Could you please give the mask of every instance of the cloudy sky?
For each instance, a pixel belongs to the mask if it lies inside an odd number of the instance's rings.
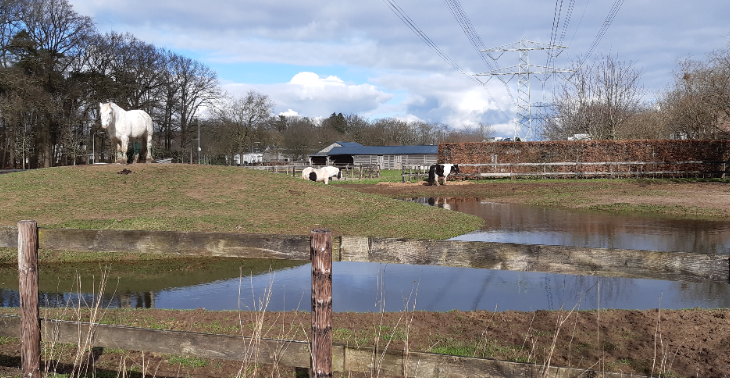
[[[681,0],[565,0],[547,1],[525,0],[499,1],[457,0],[361,0],[357,1],[309,0],[197,0],[129,0],[114,2],[103,0],[69,0],[77,12],[94,18],[100,31],[130,32],[142,40],[203,62],[216,71],[223,86],[230,94],[243,94],[252,89],[270,96],[276,104],[276,112],[314,117],[327,116],[333,112],[356,113],[369,118],[393,117],[444,123],[456,128],[481,123],[493,125],[498,135],[512,136],[517,78],[505,84],[493,77],[484,87],[454,68],[454,63],[463,73],[472,74],[490,71],[490,67],[509,67],[518,63],[517,52],[505,52],[496,62],[488,57],[483,61],[450,9],[457,5],[473,26],[471,36],[479,38],[475,45],[491,48],[525,39],[545,43],[558,42],[567,47],[555,60],[558,67],[587,54],[596,42],[591,57],[598,57],[610,53],[625,61],[631,61],[643,71],[643,84],[650,94],[662,92],[670,82],[678,59],[690,57],[701,59],[710,51],[728,46],[730,35],[730,0],[700,0],[692,2]],[[542,81],[531,77],[532,102],[547,101],[555,80]],[[544,65],[548,61],[545,52],[535,51],[530,54],[530,63]],[[441,56],[401,19],[406,19],[439,49]],[[393,10],[395,6],[402,11],[398,16]]]

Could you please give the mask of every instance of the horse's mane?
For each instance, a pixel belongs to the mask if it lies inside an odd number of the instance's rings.
[[[115,103],[110,101],[108,103],[115,112],[118,111],[125,111],[124,109],[119,106]]]

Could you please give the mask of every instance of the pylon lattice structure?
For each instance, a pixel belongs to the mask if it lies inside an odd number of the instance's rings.
[[[487,72],[476,74],[475,76],[518,76],[516,107],[516,123],[514,131],[514,135],[515,139],[524,137],[525,140],[532,140],[533,136],[530,91],[530,75],[541,74],[550,74],[572,72],[569,70],[555,69],[554,67],[550,67],[538,65],[531,65],[529,61],[529,52],[535,50],[545,50],[566,49],[567,47],[551,44],[545,44],[528,40],[523,38],[519,41],[482,51],[487,53],[493,60],[499,59],[505,52],[512,51],[519,51],[519,61],[518,65],[509,66]],[[495,58],[491,53],[499,53]]]

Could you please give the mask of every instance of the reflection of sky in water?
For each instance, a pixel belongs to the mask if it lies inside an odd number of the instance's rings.
[[[333,310],[337,312],[348,311],[378,311],[380,299],[384,298],[386,311],[402,311],[409,302],[409,307],[427,311],[470,310],[527,310],[571,308],[579,302],[581,309],[605,308],[646,309],[653,308],[730,307],[730,298],[725,284],[704,284],[651,280],[606,278],[526,272],[499,271],[478,269],[370,263],[338,262],[333,264]],[[310,310],[311,269],[309,265],[274,274],[273,283],[270,275],[263,275],[241,281],[241,309],[257,308],[267,289],[272,284],[271,297],[267,310]],[[201,307],[214,310],[238,309],[239,279],[212,284],[159,292],[156,296],[156,307],[190,309]],[[597,296],[600,281],[600,305]]]
[[[717,283],[689,283],[654,280],[607,278],[541,273],[427,266],[350,262],[334,262],[333,267],[333,311],[379,311],[384,302],[385,311],[400,311],[406,307],[429,311],[468,310],[529,310],[571,308],[580,302],[580,309],[610,308],[631,309],[668,308],[730,308],[730,285]],[[562,245],[708,253],[728,253],[730,241],[730,222],[680,221],[585,213],[502,204],[473,202],[452,202],[447,204],[453,210],[481,216],[485,221],[484,229],[455,238],[459,240]],[[271,288],[270,298],[265,309],[269,311],[310,309],[311,266],[307,264],[257,276],[222,280],[209,283],[142,293],[125,293],[104,299],[104,304],[113,307],[147,307],[185,309],[205,308],[211,310],[262,309],[266,291]],[[42,293],[41,305],[60,306],[77,301],[78,295],[66,293]],[[18,306],[17,291],[0,288],[0,306]],[[91,295],[85,293],[81,298],[90,301]]]
[[[386,311],[401,311],[407,306],[426,311],[471,310],[528,310],[570,308],[580,302],[580,309],[609,308],[633,309],[666,308],[730,308],[730,295],[727,284],[689,283],[653,280],[606,278],[527,272],[518,272],[465,268],[350,262],[334,262],[333,267],[333,311],[379,311],[382,297]],[[299,267],[256,276],[217,281],[211,283],[144,293],[128,293],[128,306],[180,309],[205,308],[211,310],[260,309],[267,290],[271,287],[271,295],[266,311],[291,310],[310,311],[311,266],[304,265]],[[42,293],[41,305],[62,306],[76,301],[76,294],[62,293]],[[18,306],[17,290],[0,290],[0,306]],[[118,293],[115,298],[105,297],[104,306],[120,307]],[[91,295],[87,294],[83,298],[91,303]],[[600,281],[600,304],[597,296]]]
[[[590,212],[584,212],[488,202],[451,200],[446,202],[437,199],[430,202],[444,208],[478,216],[484,219],[485,223],[482,229],[457,237],[451,240],[575,246],[584,247],[664,251],[674,251],[716,254],[730,254],[730,221],[676,220]],[[428,199],[418,199],[417,202],[428,203]]]

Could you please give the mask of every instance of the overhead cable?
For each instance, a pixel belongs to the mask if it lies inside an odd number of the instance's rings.
[[[447,6],[469,40],[472,46],[476,51],[482,61],[492,72],[496,69],[492,64],[491,57],[489,60],[484,51],[486,48],[483,42],[470,21],[470,19],[464,11],[459,1],[460,0],[444,0]],[[514,102],[514,97],[510,89],[507,81],[500,77],[497,78],[503,83],[510,97]],[[499,68],[498,64],[494,61],[496,68]]]
[[[460,66],[441,50],[425,33],[421,31],[412,19],[407,15],[403,9],[398,6],[395,0],[383,0],[402,22],[405,24],[429,46],[433,50],[455,70],[459,72],[474,82],[485,88],[484,83],[472,75],[463,70]]]
[[[622,5],[625,0],[616,0],[613,5],[601,28],[595,38],[588,51],[582,61],[587,61],[590,57],[595,49],[601,41],[606,32],[610,26],[612,22]]]

